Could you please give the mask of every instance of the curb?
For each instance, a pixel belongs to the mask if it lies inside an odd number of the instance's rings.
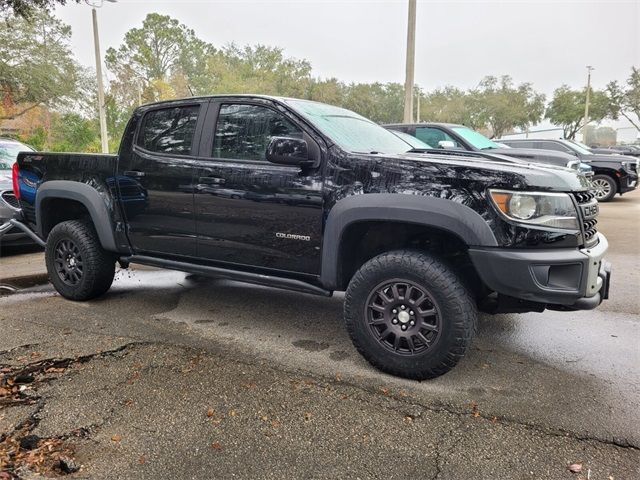
[[[28,288],[48,283],[49,279],[47,273],[38,273],[29,275],[17,276],[0,279],[0,290],[6,290],[10,291],[18,289]]]

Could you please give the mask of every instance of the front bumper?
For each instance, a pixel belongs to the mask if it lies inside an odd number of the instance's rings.
[[[480,277],[487,287],[501,295],[545,305],[549,308],[558,307],[579,310],[593,309],[608,297],[611,272],[611,265],[603,259],[609,246],[606,237],[598,232],[598,242],[594,247],[579,249],[539,249],[533,250],[494,248],[476,248],[468,249],[471,259]]]
[[[620,194],[629,192],[635,190],[638,186],[638,174],[632,172],[627,175],[620,177]]]

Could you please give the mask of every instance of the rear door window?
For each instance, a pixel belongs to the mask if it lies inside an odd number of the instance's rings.
[[[193,105],[153,110],[145,113],[137,140],[137,145],[150,152],[170,154],[190,155],[192,151],[194,133],[195,133],[199,110],[199,105]]]

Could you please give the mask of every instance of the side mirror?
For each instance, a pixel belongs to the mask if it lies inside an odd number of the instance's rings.
[[[456,146],[454,142],[449,140],[442,140],[438,142],[438,144],[439,148],[446,149],[452,149],[456,148]]]
[[[313,163],[309,158],[307,142],[303,139],[284,137],[272,137],[266,149],[266,160],[272,163],[286,165],[294,165],[305,166]]]

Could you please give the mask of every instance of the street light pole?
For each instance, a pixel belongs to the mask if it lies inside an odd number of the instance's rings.
[[[586,97],[584,119],[582,134],[583,143],[587,144],[587,126],[589,122],[589,114],[590,92],[590,84],[591,72],[595,68],[591,66],[586,66],[588,73],[587,82]]]
[[[406,124],[412,122],[413,116],[414,73],[415,59],[415,40],[416,18],[416,0],[409,0],[408,5],[408,20],[407,37],[406,60],[405,95],[403,120]]]
[[[101,148],[103,153],[109,153],[105,108],[103,79],[102,72],[102,63],[100,50],[96,7],[99,8],[103,5],[103,0],[85,0],[86,4],[92,7],[92,16],[94,43],[96,68],[98,95],[98,108],[100,128]],[[105,0],[113,3],[117,0]]]

